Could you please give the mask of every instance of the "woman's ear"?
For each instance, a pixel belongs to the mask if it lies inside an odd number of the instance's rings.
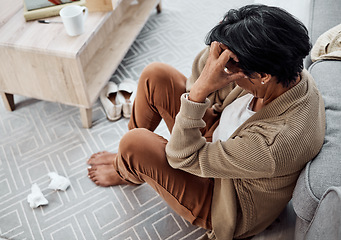
[[[272,76],[271,74],[265,73],[260,73],[259,76],[260,74],[260,78],[261,84],[265,84],[269,82],[271,80]]]
[[[265,84],[269,82],[271,80],[272,76],[271,74],[265,73],[261,73],[255,72],[251,74],[251,79],[252,79],[260,83],[261,84]]]

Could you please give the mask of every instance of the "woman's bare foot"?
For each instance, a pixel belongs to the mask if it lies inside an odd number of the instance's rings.
[[[112,153],[105,151],[101,151],[103,152],[99,152],[92,155],[87,162],[88,164],[92,166],[99,165],[112,165],[115,159],[117,154],[116,153]]]
[[[88,168],[88,176],[96,185],[104,187],[114,186],[117,185],[128,184],[128,182],[127,182],[121,178],[115,169],[113,165],[95,165],[97,166],[92,166]]]

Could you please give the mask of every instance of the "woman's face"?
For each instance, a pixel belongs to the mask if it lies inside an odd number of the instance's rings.
[[[241,78],[235,81],[237,85],[255,96],[256,97],[261,97],[260,95],[263,91],[262,92],[263,86],[263,84],[261,84],[260,74],[256,73],[254,73],[252,77],[252,78],[247,77],[245,78]],[[242,72],[242,70],[239,66],[239,63],[234,61],[232,58],[231,60],[229,60],[225,66],[228,70],[228,71],[233,73]]]
[[[250,77],[245,78],[241,78],[235,81],[237,85],[253,95],[258,98],[263,98],[265,93],[265,91],[264,84],[262,84],[262,80],[261,78],[257,76],[259,74],[254,74],[254,77],[250,78]]]

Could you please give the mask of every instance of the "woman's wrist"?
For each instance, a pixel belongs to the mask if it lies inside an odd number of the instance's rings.
[[[188,99],[191,101],[199,103],[204,103],[206,98],[206,96],[204,97],[201,95],[195,94],[190,92],[188,96]]]
[[[189,93],[188,99],[194,102],[203,103],[208,95],[204,90],[205,89],[202,89],[195,83],[192,87]]]

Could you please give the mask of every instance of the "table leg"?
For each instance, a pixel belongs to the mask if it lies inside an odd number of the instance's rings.
[[[160,0],[159,4],[157,6],[156,5],[157,13],[161,13],[162,11],[162,9],[161,0]]]
[[[13,94],[9,94],[4,92],[0,92],[2,98],[4,103],[5,108],[9,111],[13,111],[15,108],[14,99]]]
[[[82,125],[84,128],[91,128],[92,124],[92,108],[80,108],[80,113],[81,117]]]

